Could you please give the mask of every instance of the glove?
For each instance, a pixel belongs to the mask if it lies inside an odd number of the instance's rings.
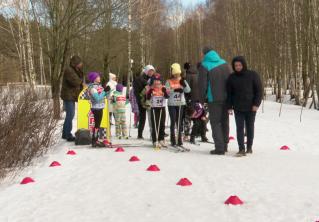
[[[165,94],[167,91],[165,87],[162,87],[162,92]]]
[[[107,85],[103,86],[105,92],[109,92],[111,89],[109,85],[105,86]]]
[[[185,79],[183,78],[181,78],[180,83],[181,87],[182,85],[184,89],[186,86]]]
[[[151,95],[153,93],[154,89],[152,87],[150,90],[149,88],[148,94]]]
[[[184,92],[182,88],[177,88],[179,89],[174,89],[174,92],[183,93]]]

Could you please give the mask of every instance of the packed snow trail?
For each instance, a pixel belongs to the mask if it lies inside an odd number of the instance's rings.
[[[155,221],[224,222],[236,221],[247,222],[309,222],[319,220],[319,133],[319,111],[304,110],[303,122],[299,122],[300,107],[288,105],[284,105],[282,117],[278,117],[279,103],[265,102],[265,112],[257,115],[254,155],[240,158],[233,157],[237,150],[236,139],[230,143],[230,152],[225,156],[212,156],[208,154],[213,144],[203,144],[196,146],[184,144],[192,150],[187,153],[172,153],[164,150],[157,152],[150,148],[151,141],[145,140],[146,146],[125,148],[125,152],[114,153],[114,149],[93,149],[88,146],[77,147],[73,144],[60,141],[54,150],[31,167],[25,170],[13,180],[3,182],[0,188],[0,222],[44,221],[49,222],[103,222],[107,221],[122,222],[132,221],[143,222]],[[228,206],[223,203],[230,195],[237,195],[245,203],[240,206]],[[182,178],[188,178],[193,185],[182,187],[175,184]],[[20,181],[27,176],[32,177],[36,182],[20,186]],[[121,141],[121,143],[141,143],[136,139],[136,130],[132,129],[132,138],[128,141]],[[151,172],[145,170],[152,164],[156,164],[161,171]],[[231,135],[236,137],[233,117],[231,117]],[[70,149],[74,150],[78,155],[70,156],[65,153]],[[128,160],[134,155],[141,160],[135,163]],[[290,146],[290,151],[279,150],[282,145]],[[58,161],[62,166],[48,167],[54,161]],[[148,126],[146,123],[145,138],[149,138]],[[211,139],[211,132],[206,135]]]

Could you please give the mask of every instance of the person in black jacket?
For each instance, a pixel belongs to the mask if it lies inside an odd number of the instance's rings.
[[[262,100],[263,89],[260,77],[256,72],[247,69],[247,64],[244,57],[238,56],[233,59],[232,64],[234,71],[229,78],[227,84],[227,107],[229,111],[229,114],[233,114],[233,109],[235,113],[235,118],[237,130],[237,137],[239,148],[238,156],[243,156],[247,153],[253,153],[252,149],[254,136],[254,129],[255,117]],[[244,130],[246,126],[247,140],[247,150],[245,153],[244,136]]]
[[[145,95],[141,95],[141,93],[144,89],[147,84],[148,80],[153,76],[155,72],[155,68],[151,65],[146,65],[143,70],[143,74],[135,79],[133,82],[133,86],[134,92],[137,102],[139,110],[139,118],[138,131],[138,139],[143,139],[143,132],[145,124],[146,118],[146,109],[143,107],[141,102],[142,96],[146,96]]]
[[[194,104],[199,100],[198,79],[198,72],[197,68],[187,61],[184,65],[184,69],[186,73],[186,78],[185,78],[189,85],[191,89],[191,93],[185,93],[186,105],[184,113],[183,111],[184,129],[184,141],[190,141],[190,135],[192,119],[190,113],[192,113]]]

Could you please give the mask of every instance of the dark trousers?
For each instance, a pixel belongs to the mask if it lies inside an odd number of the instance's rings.
[[[157,141],[157,138],[159,142],[160,141],[164,140],[165,132],[165,126],[166,114],[165,107],[161,107],[163,108],[152,108],[151,111],[151,115],[152,133],[152,139],[153,143]],[[156,136],[156,130],[158,130],[158,139]],[[155,123],[154,120],[154,115],[155,117]]]
[[[138,104],[139,114],[139,116],[140,120],[139,118],[138,131],[138,137],[142,137],[143,135],[143,131],[145,126],[146,116],[146,109],[143,108],[141,104]]]
[[[63,103],[64,109],[66,113],[64,124],[63,123],[63,128],[62,137],[66,139],[72,137],[71,130],[72,132],[72,124],[75,113],[75,101],[70,101],[64,100]]]
[[[245,150],[244,138],[245,136],[245,129],[246,127],[247,141],[247,148],[251,149],[253,144],[254,134],[254,126],[256,114],[256,112],[249,111],[243,112],[239,111],[235,111],[235,117],[237,132],[237,139],[239,147],[239,150]]]
[[[213,103],[209,103],[208,106],[209,111],[209,115],[212,131],[216,151],[223,152],[225,151],[229,142],[229,116],[228,111],[225,104]]]
[[[179,131],[177,137],[178,139],[177,144],[179,145],[183,145],[181,136],[183,128],[183,116],[184,106],[168,106],[168,109],[171,122],[170,128],[171,140],[172,145],[175,145],[176,143],[175,131],[175,127],[179,128]],[[179,122],[179,127],[178,124],[178,120]],[[177,119],[180,118],[179,120]]]
[[[103,116],[103,109],[91,109],[92,113],[93,113],[95,125],[93,126],[95,127],[92,135],[92,143],[95,143],[99,137],[101,140],[102,136],[102,131],[103,131],[100,127]]]
[[[206,138],[206,122],[204,120],[198,119],[193,119],[193,125],[191,135],[191,137],[196,138],[194,137],[201,136],[202,140]]]
[[[93,113],[95,125],[95,128],[100,128],[101,123],[103,116],[103,109],[93,109],[91,110]]]

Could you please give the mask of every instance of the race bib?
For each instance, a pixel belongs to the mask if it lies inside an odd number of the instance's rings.
[[[171,97],[173,102],[176,103],[177,103],[181,102],[182,98],[182,94],[178,92],[173,92]]]
[[[155,108],[158,107],[164,107],[165,105],[165,98],[162,96],[153,96],[151,99],[151,106]]]

